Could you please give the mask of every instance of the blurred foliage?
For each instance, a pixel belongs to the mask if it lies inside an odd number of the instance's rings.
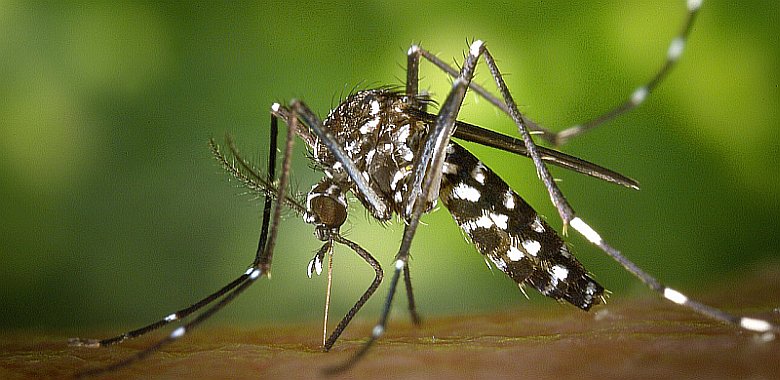
[[[279,2],[223,4],[219,2],[89,2],[85,4],[0,1],[0,286],[0,327],[47,328],[106,326],[124,329],[160,317],[205,295],[242,273],[256,251],[260,203],[235,186],[209,155],[207,139],[232,132],[242,149],[264,164],[269,105],[298,97],[323,115],[352,89],[402,83],[407,46],[416,41],[450,62],[460,61],[468,39],[484,39],[504,72],[522,111],[556,130],[589,118],[618,103],[658,68],[685,15],[684,1],[574,2],[559,0],[485,3],[380,1],[367,3]],[[780,7],[767,1],[721,2],[705,2],[682,61],[652,97],[637,110],[565,146],[564,150],[639,179],[642,191],[631,191],[554,169],[575,208],[612,243],[661,280],[696,293],[715,283],[730,281],[771,260],[777,260],[778,212],[780,208],[778,78]],[[488,270],[443,208],[426,217],[413,248],[412,271],[422,314],[459,313],[480,309],[515,308],[530,304],[500,272]],[[289,216],[282,226],[272,279],[261,281],[217,319],[227,322],[320,319],[326,279],[305,277],[306,264],[319,244],[299,217]],[[473,149],[554,225],[561,226],[529,161],[478,148]],[[344,312],[368,285],[373,271],[344,248],[335,254],[333,318]],[[382,227],[355,204],[346,231],[389,268],[403,224]],[[577,235],[568,239],[595,276],[618,297],[649,292]],[[514,133],[510,120],[470,94],[461,118],[507,133]],[[320,177],[308,167],[301,142],[297,145],[294,182],[302,192]],[[422,85],[440,99],[447,94],[448,78],[424,65]],[[486,68],[480,65],[476,81],[490,85]],[[377,310],[385,291],[380,290],[367,308]],[[396,315],[403,316],[404,296],[396,302]],[[541,300],[542,307],[558,307],[553,301]]]

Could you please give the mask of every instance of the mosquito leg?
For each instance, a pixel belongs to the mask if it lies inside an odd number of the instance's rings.
[[[412,287],[410,271],[409,270],[409,265],[405,265],[403,273],[404,277],[404,281],[406,286],[406,291],[408,302],[408,307],[409,311],[412,321],[416,326],[420,326],[422,322],[421,318],[417,310]]]
[[[664,64],[646,84],[637,88],[625,102],[611,110],[587,122],[573,126],[559,132],[554,132],[543,127],[529,118],[525,118],[526,127],[530,130],[541,132],[540,137],[551,144],[559,146],[564,144],[569,140],[613,119],[639,106],[647,97],[665,78],[678,61],[682,54],[688,37],[703,0],[687,0],[687,15],[680,33],[671,41]],[[409,63],[415,60],[416,65],[407,67],[418,71],[420,56],[424,58],[455,79],[460,73],[451,66],[434,55],[414,44],[408,51]],[[471,82],[468,87],[477,93],[493,105],[507,114],[511,113],[509,107],[499,99],[477,84]],[[407,78],[407,90],[409,89],[409,82]],[[409,71],[406,77],[410,78]]]
[[[254,267],[263,262],[262,256],[265,249],[268,237],[271,207],[272,201],[271,197],[266,196],[264,201],[261,231],[255,258],[252,266]],[[269,183],[273,183],[275,179],[276,156],[278,132],[278,118],[272,114],[271,116],[270,141],[267,172],[267,179]],[[279,210],[283,199],[285,199],[285,190],[280,182],[277,198],[277,204],[276,209]],[[291,139],[289,135],[293,135],[295,128],[288,125],[288,130],[294,131],[292,133],[288,131],[288,140]],[[291,146],[289,140],[285,146]],[[283,161],[285,162],[288,160],[286,156]],[[270,266],[270,259],[268,259],[268,263]],[[286,153],[288,156],[292,153]]]
[[[417,100],[419,89],[419,69],[420,57],[423,53],[422,49],[417,45],[412,45],[407,52],[407,66],[406,93],[409,103],[414,108],[423,111],[422,106]],[[406,287],[406,291],[408,303],[408,309],[413,323],[418,326],[421,324],[421,319],[417,311],[413,291],[409,269],[409,265],[404,265],[404,282]]]
[[[217,303],[197,316],[187,323],[173,330],[169,336],[161,340],[149,347],[123,360],[108,366],[88,370],[77,374],[78,378],[93,376],[117,370],[125,367],[142,360],[157,351],[161,348],[177,340],[207,319],[220,310],[247,288],[259,277],[261,273],[259,269],[254,269],[247,277],[248,281],[244,281],[232,291],[228,293]]]
[[[439,115],[437,122],[437,127],[446,121],[441,119],[446,107],[450,102],[449,96],[459,96],[462,101],[466,88],[472,88],[494,104],[498,102],[502,106],[496,106],[505,111],[511,116],[518,128],[529,155],[534,162],[539,176],[542,180],[564,224],[564,229],[575,216],[574,211],[557,186],[543,162],[538,149],[530,136],[528,122],[520,113],[493,59],[480,40],[471,45],[470,53],[467,58],[463,68]],[[504,100],[502,103],[496,99],[492,100],[486,96],[487,92],[471,85],[471,78],[464,78],[463,75],[472,56],[474,65],[478,57],[483,53],[492,75]],[[443,63],[425,51],[419,48],[409,50],[415,54],[420,54],[447,72],[451,74],[451,68],[439,66],[436,62]],[[440,171],[433,171],[431,180],[439,181],[441,175]],[[454,113],[449,109],[445,114],[450,114],[454,118],[457,114],[457,108]],[[468,79],[464,86],[457,84],[461,79]],[[434,185],[436,189],[428,194],[438,194],[438,186]],[[456,88],[462,88],[463,93],[456,93]],[[432,165],[431,168],[440,169],[439,165]],[[447,136],[447,140],[451,134],[451,129]],[[435,130],[432,134],[439,136]],[[439,157],[443,162],[443,154]],[[459,110],[460,103],[456,103]]]
[[[374,342],[384,334],[384,330],[391,305],[398,284],[399,276],[404,264],[402,260],[397,260],[389,291],[382,310],[380,321],[373,329],[368,341],[364,343],[358,352],[351,356],[348,360],[341,364],[333,367],[326,368],[324,372],[327,376],[339,373],[349,369],[355,364],[361,360],[373,345]]]
[[[663,285],[656,279],[644,271],[624,256],[621,252],[607,244],[595,230],[577,216],[571,222],[571,226],[593,244],[598,247],[651,289],[670,301],[688,308],[698,313],[727,324],[734,325],[746,330],[765,334],[768,339],[773,338],[775,334],[780,333],[780,326],[766,320],[734,315],[721,310],[701,303],[692,299],[678,291]]]
[[[412,45],[407,52],[407,63],[406,94],[414,108],[420,108],[416,101],[419,90],[419,68],[420,58],[422,49],[417,45]]]
[[[442,108],[437,121],[437,125],[446,125],[447,120],[442,120],[442,114],[450,115],[454,118],[457,114],[464,95],[466,88],[472,88],[494,104],[499,103],[498,107],[510,114],[518,127],[529,155],[534,161],[538,174],[545,185],[553,203],[558,211],[564,223],[564,229],[575,215],[574,211],[558,188],[549,172],[542,161],[541,154],[531,138],[527,121],[519,112],[492,57],[482,43],[474,43],[464,65],[449,96],[460,96],[461,102],[451,104],[449,97]],[[489,67],[504,100],[503,102],[488,97],[488,93],[483,89],[481,90],[472,85],[470,78],[462,77],[471,56],[475,65],[478,56],[485,52],[485,60]],[[451,74],[451,69],[445,64],[443,68],[436,63],[443,63],[425,50],[413,46],[410,50],[409,62],[414,62],[414,56],[419,54]],[[429,172],[433,175],[431,179],[434,184],[433,190],[429,194],[438,195],[438,182],[441,175],[440,170]],[[445,108],[448,104],[457,105],[456,109],[445,112]],[[435,131],[431,133],[446,141],[452,133],[449,129],[446,140]],[[465,87],[456,83],[465,78]],[[462,93],[456,93],[456,88],[462,88]],[[440,169],[439,165],[431,165],[431,168]],[[415,78],[412,74],[407,74],[407,78]],[[423,155],[422,159],[430,159]],[[444,155],[440,155],[442,162]],[[413,68],[419,65],[413,64]],[[426,170],[425,175],[430,173]],[[423,151],[424,155],[428,151]],[[411,203],[415,199],[410,199]]]
[[[164,318],[142,327],[113,337],[100,340],[94,339],[71,338],[67,343],[71,346],[94,347],[103,347],[120,343],[126,340],[138,337],[150,332],[158,329],[172,322],[183,319],[212,302],[246,281],[249,275],[247,271],[220,289],[186,308],[181,309],[168,315]],[[271,115],[271,148],[269,154],[269,164],[268,173],[269,181],[272,182],[275,170],[276,152],[276,143],[278,132],[278,125],[277,118]],[[268,230],[268,223],[270,212],[270,197],[266,197],[263,216],[263,225],[261,228],[261,234],[260,241],[261,247],[265,242],[265,236]],[[260,252],[258,250],[253,266],[258,262]]]
[[[447,73],[454,78],[460,77],[460,72],[433,54],[418,45],[413,45],[408,49],[407,56],[407,75],[406,92],[410,97],[418,94],[419,63],[421,57],[427,60],[443,71]],[[508,108],[503,102],[478,84],[474,83],[469,83],[469,88],[476,92],[496,107],[508,113]]]
[[[575,215],[574,211],[556,184],[543,161],[538,148],[534,142],[527,127],[526,119],[519,111],[492,56],[486,48],[482,44],[481,48],[483,52],[485,61],[488,66],[498,88],[500,93],[509,109],[509,113],[516,125],[531,158],[537,170],[537,174],[544,184],[552,202],[559,214],[563,222],[563,232],[566,233],[566,228]]]
[[[293,115],[288,126],[287,131],[286,145],[282,162],[282,173],[279,179],[278,186],[278,191],[271,225],[270,234],[266,234],[268,238],[262,250],[258,250],[259,254],[257,264],[262,274],[269,275],[276,240],[278,232],[278,227],[281,217],[283,201],[286,197],[286,193],[289,180],[289,175],[292,159],[292,151],[298,126],[298,119],[293,109]],[[278,103],[272,106],[272,111],[276,111],[279,107]],[[277,128],[272,122],[272,129]],[[264,216],[267,211],[264,207]],[[277,120],[273,116],[271,120]],[[265,228],[265,221],[263,226]]]
[[[347,246],[355,252],[371,266],[375,271],[375,277],[368,288],[342,319],[327,340],[324,346],[325,351],[330,349],[356,314],[370,298],[379,286],[383,278],[383,271],[378,261],[368,252],[356,243],[344,238],[337,234],[332,234],[333,241]]]
[[[220,301],[204,311],[185,324],[173,330],[169,336],[130,357],[106,367],[96,368],[77,374],[78,377],[91,376],[108,372],[119,369],[141,360],[155,352],[164,346],[177,340],[209,318],[228,304],[270,269],[271,255],[281,215],[282,201],[286,194],[286,188],[289,178],[292,148],[295,136],[295,125],[288,128],[287,138],[282,166],[283,171],[280,177],[274,211],[269,233],[269,224],[264,220],[261,227],[262,231],[260,240],[266,242],[250,268],[238,278],[218,291],[185,310],[188,315],[205,306],[220,296],[224,295]],[[177,312],[150,326],[154,328],[144,330],[141,334],[148,332],[184,317]],[[99,341],[95,344],[85,344],[94,342],[78,340],[71,340],[72,345],[100,346]],[[273,139],[271,145],[272,157],[275,161],[276,139]],[[271,206],[267,201],[264,206],[264,218],[271,213],[266,210]],[[272,130],[278,128],[276,117],[272,117]],[[273,170],[269,170],[269,181],[273,181]],[[275,137],[277,132],[270,134]],[[120,341],[127,338],[119,337]]]
[[[407,78],[407,94],[410,94],[410,90],[414,90],[414,95],[417,95],[417,90],[418,86],[416,81],[419,75],[419,61],[421,57],[425,59],[455,79],[459,76],[460,72],[428,51],[417,45],[413,45],[408,49]],[[507,105],[480,85],[473,82],[469,82],[468,87],[477,93],[493,105],[508,115],[510,111]],[[527,120],[528,128],[534,131],[541,132],[541,136],[554,136],[555,132],[546,129],[530,120]],[[410,80],[414,80],[413,84],[410,84]]]
[[[184,318],[214,301],[216,299],[227,293],[243,282],[248,278],[248,274],[243,274],[216,292],[208,296],[188,307],[170,314],[164,318],[142,327],[122,334],[117,336],[100,340],[96,339],[70,338],[67,345],[74,347],[104,347],[120,343],[126,340],[138,337],[160,328],[170,323]]]
[[[440,109],[434,128],[430,131],[415,169],[415,174],[406,208],[405,217],[413,219],[415,214],[419,215],[426,210],[438,197],[438,192],[441,180],[443,163],[445,155],[444,150],[453,132],[455,122],[467,90],[472,79],[475,67],[482,50],[482,41],[475,41],[471,46],[470,51],[465,60],[460,74],[453,84],[452,88]],[[406,250],[402,249],[397,257],[405,262],[408,255],[408,246]],[[414,234],[417,226],[410,223],[407,229],[410,233],[410,239]],[[423,199],[417,199],[421,194]]]
[[[570,139],[580,135],[621,115],[639,106],[665,78],[678,61],[682,54],[688,37],[703,0],[687,0],[687,9],[688,13],[680,32],[671,42],[668,48],[665,62],[647,83],[635,89],[633,93],[624,102],[613,109],[593,119],[578,125],[575,125],[544,138],[555,145],[563,145]]]

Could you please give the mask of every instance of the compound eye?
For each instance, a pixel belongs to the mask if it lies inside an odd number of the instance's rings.
[[[324,195],[312,198],[310,204],[312,212],[318,217],[320,224],[330,229],[337,229],[344,224],[347,216],[347,211],[344,205],[331,196]]]

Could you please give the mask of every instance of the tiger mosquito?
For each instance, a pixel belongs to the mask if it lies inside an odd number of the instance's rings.
[[[407,78],[404,92],[384,88],[356,91],[321,120],[302,101],[294,100],[287,106],[272,104],[269,158],[265,175],[242,157],[231,140],[227,140],[232,159],[225,155],[217,144],[210,140],[212,152],[225,169],[249,189],[265,196],[260,237],[254,261],[242,275],[212,294],[147,326],[104,340],[72,338],[69,342],[72,346],[105,347],[133,338],[185,319],[209,305],[215,303],[172,331],[166,338],[113,365],[81,372],[82,377],[116,370],[136,362],[180,338],[228,304],[261,277],[269,275],[278,228],[283,208],[291,209],[314,227],[314,234],[323,244],[308,265],[308,274],[321,273],[323,260],[336,244],[347,246],[375,270],[374,280],[324,342],[324,350],[330,350],[349,323],[378,288],[384,276],[380,263],[367,251],[339,233],[348,216],[347,196],[350,192],[377,221],[389,221],[394,215],[406,222],[401,245],[395,257],[391,282],[378,322],[365,344],[344,363],[326,370],[331,373],[349,369],[364,356],[385,331],[388,316],[401,275],[406,288],[408,307],[412,320],[419,324],[411,283],[409,261],[410,246],[422,216],[432,210],[438,197],[480,253],[521,287],[529,286],[552,299],[569,303],[585,311],[604,301],[605,290],[572,254],[560,235],[495,173],[451,137],[470,141],[531,158],[536,170],[562,220],[564,232],[571,227],[665,299],[716,320],[759,334],[768,341],[780,331],[780,326],[766,320],[734,315],[701,303],[661,283],[626,258],[602,238],[600,234],[574,212],[547,169],[548,163],[630,188],[639,189],[636,181],[584,160],[536,145],[532,133],[558,146],[642,104],[678,61],[703,0],[687,0],[687,15],[680,33],[670,43],[664,64],[649,81],[635,90],[624,103],[588,122],[555,133],[521,114],[505,83],[495,60],[483,41],[472,41],[459,71],[418,45],[412,45],[407,52]],[[522,139],[516,139],[456,120],[468,88],[511,117]],[[292,147],[296,136],[305,142],[314,166],[326,175],[301,199],[288,193]],[[422,58],[454,78],[451,90],[435,116],[425,111],[432,100],[418,91],[419,66]],[[501,97],[497,97],[471,81],[480,57],[485,61]],[[278,180],[275,176],[279,119],[288,126]]]

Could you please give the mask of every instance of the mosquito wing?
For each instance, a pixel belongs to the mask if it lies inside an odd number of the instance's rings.
[[[634,189],[639,189],[639,183],[635,180],[616,172],[601,166],[555,150],[537,146],[541,158],[544,162],[622,186]],[[518,139],[471,124],[456,120],[453,137],[528,157],[530,156],[523,141]],[[435,123],[436,116],[419,110],[409,109],[409,113],[428,123]]]

